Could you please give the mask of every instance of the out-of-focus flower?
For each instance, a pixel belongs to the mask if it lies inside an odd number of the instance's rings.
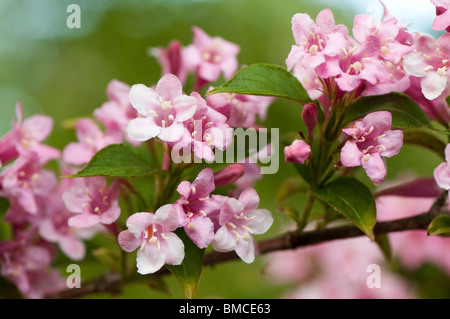
[[[437,31],[440,31],[445,30],[449,31],[450,23],[450,1],[448,0],[431,0],[431,1],[436,7],[436,16],[432,24],[432,28]]]
[[[183,51],[184,49],[181,43],[177,40],[172,40],[169,44],[167,48],[161,47],[150,48],[149,53],[156,58],[158,62],[162,68],[162,75],[168,74],[172,74],[176,75],[179,79],[181,83],[185,82],[188,71],[184,65],[183,56]]]

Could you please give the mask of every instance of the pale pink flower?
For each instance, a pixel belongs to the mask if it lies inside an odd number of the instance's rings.
[[[219,79],[220,75],[223,74],[226,79],[230,79],[237,70],[238,66],[237,56],[240,50],[239,46],[220,37],[219,36],[211,37],[198,27],[193,27],[192,31],[194,35],[193,43],[185,48],[183,52],[183,63],[189,71],[194,71],[198,78],[195,90],[199,90],[200,87],[207,83],[213,82]]]
[[[416,45],[416,51],[410,53],[404,57],[403,65],[406,72],[413,76],[421,78],[421,86],[422,92],[427,99],[432,100],[440,96],[447,87],[449,75],[447,71],[450,66],[450,34],[446,33],[436,39],[429,35],[423,35],[418,38]]]
[[[63,200],[67,208],[71,212],[76,213],[76,215],[69,218],[68,225],[77,228],[85,228],[100,224],[109,225],[115,222],[119,216],[121,212],[119,204],[119,200],[120,182],[117,180],[108,186],[105,177],[92,177],[78,178],[72,187],[68,188],[62,195]]]
[[[450,1],[448,0],[431,0],[431,1],[436,7],[436,16],[432,24],[432,28],[437,31],[447,30],[448,32],[450,25]]]
[[[116,136],[121,134],[125,136],[128,142],[136,146],[140,144],[138,141],[130,139],[126,133],[127,127],[130,120],[137,117],[137,112],[135,108],[133,108],[129,100],[129,96],[130,86],[118,80],[113,80],[109,82],[107,89],[107,96],[110,100],[104,103],[103,103],[101,107],[94,110],[94,117],[105,127],[107,136]],[[117,137],[117,143],[120,141]]]
[[[268,108],[274,99],[271,97],[246,95],[230,93],[218,93],[206,97],[208,104],[214,109],[227,117],[227,124],[232,127],[254,127],[257,117],[261,120],[264,121],[266,117]]]
[[[128,218],[126,222],[128,229],[121,232],[118,237],[118,241],[122,249],[127,252],[131,252],[139,248],[137,254],[137,263],[138,273],[143,275],[153,273],[159,270],[164,264],[177,265],[181,264],[184,258],[184,245],[182,241],[173,231],[179,227],[179,223],[177,211],[172,205],[168,204],[161,207],[154,213],[139,212],[132,215]]]
[[[308,158],[311,152],[311,148],[310,147],[307,143],[302,140],[294,140],[291,145],[285,147],[284,149],[285,157],[285,161],[287,162],[291,162],[295,163],[304,164],[305,162]]]
[[[381,183],[385,178],[386,174],[386,168],[382,157],[390,157],[398,154],[403,144],[403,133],[399,130],[390,130],[392,121],[392,116],[390,112],[382,111],[369,113],[362,119],[355,122],[349,127],[342,130],[351,138],[345,144],[341,151],[341,163],[345,166],[349,167],[362,166],[373,183],[377,185]]]
[[[81,165],[89,162],[98,151],[111,144],[118,144],[122,142],[122,137],[121,132],[118,131],[106,133],[102,131],[96,123],[92,119],[84,118],[76,121],[76,133],[78,142],[71,142],[64,148],[62,157],[65,163],[76,165]]]
[[[181,83],[185,82],[188,71],[184,65],[183,56],[183,51],[184,49],[181,43],[177,40],[172,40],[169,44],[167,48],[161,47],[150,48],[149,53],[156,58],[158,62],[162,68],[162,75],[168,74],[172,74],[176,75],[179,79]]]
[[[439,187],[443,189],[448,190],[450,189],[450,169],[449,165],[450,161],[450,144],[448,144],[445,149],[445,156],[446,162],[441,163],[440,165],[435,168],[434,172],[434,176],[435,180]]]
[[[210,168],[206,168],[200,172],[196,179],[191,183],[188,181],[184,181],[180,183],[177,189],[181,196],[174,205],[179,212],[179,218],[187,234],[199,248],[205,248],[212,242],[214,235],[214,227],[213,223],[209,217],[209,212],[208,203],[210,200],[210,194],[215,190],[214,175]]]
[[[130,138],[140,141],[145,141],[152,138],[157,137],[166,142],[176,142],[180,140],[185,132],[184,121],[188,120],[194,115],[197,108],[197,102],[195,98],[183,94],[181,81],[174,74],[166,74],[158,82],[155,90],[142,84],[133,85],[129,95],[131,103],[138,112],[139,116],[129,122],[127,131]]]
[[[20,155],[23,155],[32,152],[38,154],[37,158],[41,164],[47,163],[50,160],[55,159],[60,157],[60,151],[52,147],[39,143],[46,139],[52,131],[53,125],[53,119],[50,117],[42,115],[34,115],[28,118],[24,122],[21,103],[19,101],[16,105],[16,112],[17,120],[12,123],[13,129],[0,139],[0,168],[3,162],[4,163],[8,162]]]
[[[31,214],[37,214],[39,209],[37,198],[48,196],[55,188],[57,183],[55,174],[51,171],[43,169],[36,154],[33,153],[31,158],[19,157],[16,162],[5,170],[0,177],[0,183],[2,194],[11,200],[15,200],[25,211]]]
[[[220,227],[215,234],[212,243],[214,250],[222,252],[235,250],[237,254],[244,262],[249,263],[253,262],[255,257],[255,248],[253,236],[257,234],[263,234],[270,228],[273,222],[273,218],[268,210],[264,209],[258,209],[260,199],[256,191],[252,188],[248,188],[240,194],[239,199],[231,198],[227,199],[220,210],[218,221]]]
[[[291,70],[295,65],[299,64],[306,68],[314,69],[320,65],[326,62],[328,57],[334,57],[342,54],[342,48],[347,47],[348,37],[348,29],[343,25],[335,25],[333,14],[330,9],[323,9],[317,16],[315,23],[308,14],[302,14],[298,13],[294,15],[291,22],[293,35],[296,43],[292,48],[286,60],[287,70]]]
[[[184,123],[186,129],[181,140],[176,143],[168,143],[174,150],[174,152],[179,152],[180,149],[186,147],[190,147],[196,157],[210,161],[214,161],[214,148],[223,151],[232,143],[232,132],[227,123],[226,125],[227,118],[223,115],[207,105],[206,101],[196,92],[194,92],[190,95],[195,98],[197,102],[197,110],[190,120]]]

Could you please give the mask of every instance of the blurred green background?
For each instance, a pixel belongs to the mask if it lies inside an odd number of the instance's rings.
[[[332,9],[337,23],[346,24],[350,29],[355,14],[366,13],[381,17],[382,7],[377,1],[259,0],[131,0],[127,1],[109,0],[1,0],[0,7],[0,136],[8,131],[15,114],[15,101],[22,100],[25,117],[39,112],[52,116],[55,122],[54,130],[47,142],[61,149],[75,138],[74,131],[64,128],[64,120],[91,115],[92,111],[106,101],[106,87],[110,80],[117,79],[131,85],[137,83],[152,85],[160,78],[161,70],[155,59],[147,54],[148,47],[165,46],[174,38],[186,45],[192,42],[191,26],[196,25],[212,36],[218,35],[241,46],[239,57],[240,65],[261,62],[283,65],[293,43],[290,20],[295,13],[307,13],[314,19],[319,11],[328,7]],[[276,285],[263,275],[265,260],[259,257],[251,266],[239,261],[204,269],[196,297],[251,298],[276,298],[281,296],[291,285]],[[270,232],[259,238],[267,238],[278,234],[289,226],[288,219],[276,210],[275,191],[286,178],[297,173],[281,160],[279,173],[266,176],[255,185],[261,197],[261,206],[272,211],[276,221]],[[429,176],[440,161],[436,156],[405,145],[400,155],[388,160],[388,180],[411,171],[418,175]],[[390,10],[405,24],[412,23],[410,29],[434,34],[430,27],[434,14],[434,7],[426,0],[415,1],[384,1]],[[276,101],[269,109],[266,126],[280,128],[280,133],[300,130],[302,126],[299,106],[286,101]],[[129,285],[120,297],[139,298],[155,297],[163,298],[169,295],[156,292],[144,285]],[[67,6],[73,2],[81,7],[81,29],[70,29],[66,26]],[[89,253],[85,261],[81,263],[83,279],[93,278],[104,270]],[[182,297],[181,291],[173,278],[167,278],[174,297]],[[304,199],[300,195],[293,203],[301,207]],[[100,245],[101,239],[91,245]],[[61,264],[67,261],[61,256]]]

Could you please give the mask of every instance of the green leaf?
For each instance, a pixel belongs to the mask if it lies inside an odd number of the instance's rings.
[[[374,240],[373,228],[376,222],[376,209],[374,197],[369,189],[362,183],[356,179],[351,177],[343,177],[341,176],[320,188],[316,189],[312,189],[313,194],[322,201],[325,202],[335,210],[342,214],[369,237],[370,239]]]
[[[284,68],[275,65],[267,64],[253,64],[239,70],[232,78],[220,87],[214,89],[208,92],[207,95],[219,93],[233,93],[251,95],[255,95],[270,96],[288,99],[304,104],[310,101],[309,96],[296,77],[295,77]]]
[[[86,166],[75,174],[69,176],[72,177],[80,177],[103,176],[121,178],[125,178],[143,176],[152,174],[158,171],[152,167],[150,163],[144,159],[130,148],[122,144],[114,144],[106,147],[97,152]]]
[[[185,256],[183,262],[179,265],[165,265],[174,275],[178,281],[181,284],[184,295],[191,300],[195,295],[199,282],[203,264],[203,258],[204,250],[197,247],[193,242],[186,234],[182,228],[181,228],[174,232],[182,239],[185,247]]]
[[[438,138],[434,135],[427,132],[423,130],[415,129],[411,129],[413,130],[408,130],[404,131],[404,137],[403,139],[404,143],[411,144],[423,147],[430,150],[434,152],[439,156],[445,159],[444,155],[446,144],[442,140]]]
[[[428,228],[428,233],[429,235],[433,235],[450,236],[450,216],[441,214],[443,215],[439,215],[433,219]]]
[[[373,96],[363,97],[359,99],[346,110],[345,119],[345,123],[349,123],[362,118],[368,114],[377,111],[389,111],[392,115],[392,126],[402,128],[427,127],[431,126],[429,119],[424,111],[412,100],[404,94],[394,93],[378,96]]]

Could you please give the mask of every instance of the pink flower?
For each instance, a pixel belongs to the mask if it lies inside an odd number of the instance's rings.
[[[448,0],[431,0],[431,1],[436,7],[436,13],[437,15],[432,24],[432,28],[437,31],[441,31],[445,29],[448,31],[450,26],[450,1]]]
[[[351,138],[345,144],[341,151],[341,161],[344,166],[353,167],[362,165],[367,174],[374,184],[378,185],[385,179],[386,173],[386,168],[381,156],[390,157],[399,153],[403,143],[403,133],[399,130],[390,130],[392,121],[392,116],[390,112],[382,111],[369,113],[362,119],[355,122],[349,127],[342,130]]]
[[[440,36],[437,40],[431,36],[427,35],[420,36],[416,44],[416,51],[413,52],[405,56],[403,65],[406,72],[413,76],[421,78],[421,84],[422,92],[427,99],[432,100],[440,96],[447,86],[449,75],[447,71],[450,66],[450,34],[447,33]]]
[[[48,170],[43,169],[36,154],[32,154],[35,155],[29,158],[21,157],[11,166],[10,166],[4,171],[0,177],[0,182],[2,193],[11,200],[15,200],[24,210],[30,214],[38,214],[39,206],[37,202],[38,198],[47,196],[53,191],[56,186],[56,177],[54,173]]]
[[[291,145],[284,148],[285,157],[285,161],[287,162],[291,162],[295,163],[304,164],[311,152],[311,149],[309,145],[302,140],[295,140]]]
[[[13,129],[0,139],[0,168],[3,162],[4,163],[11,161],[18,156],[32,152],[38,154],[37,158],[41,164],[47,163],[49,160],[59,158],[60,154],[60,151],[52,147],[40,143],[48,137],[53,127],[53,121],[51,117],[40,115],[34,115],[23,121],[23,116],[21,103],[19,101],[16,106],[17,121],[12,122]]]
[[[129,96],[130,86],[117,80],[113,80],[109,82],[107,89],[107,94],[109,101],[105,102],[101,107],[94,110],[94,115],[97,120],[105,126],[107,136],[116,136],[121,134],[125,136],[130,143],[137,146],[140,142],[130,139],[126,133],[127,127],[130,120],[137,117],[137,113],[135,108],[133,108],[129,100]],[[118,143],[119,138],[117,138]]]
[[[434,176],[435,180],[439,187],[443,189],[448,190],[450,189],[450,169],[449,165],[450,157],[450,144],[448,144],[445,149],[445,156],[446,162],[442,163],[434,169]]]
[[[214,175],[210,168],[202,170],[192,184],[188,181],[184,181],[180,183],[177,189],[181,196],[174,205],[180,213],[180,220],[185,229],[186,233],[199,248],[206,248],[211,242],[214,236],[214,226],[208,215],[208,201],[210,201],[210,194],[215,190]]]
[[[311,140],[313,135],[314,128],[316,127],[317,123],[317,106],[313,103],[309,103],[303,106],[302,114],[302,118],[308,130],[308,134],[309,140]]]
[[[176,143],[169,143],[169,145],[173,147],[174,152],[178,152],[182,148],[189,146],[197,158],[205,159],[208,161],[214,161],[214,154],[213,150],[216,148],[222,151],[226,149],[232,142],[232,131],[226,123],[226,117],[207,105],[205,100],[196,92],[194,92],[190,95],[195,98],[197,102],[197,109],[191,120],[184,123],[186,129],[182,139]]]
[[[265,120],[268,108],[273,101],[272,97],[246,95],[230,93],[220,93],[212,95],[206,97],[208,104],[214,109],[227,117],[227,124],[232,127],[253,127],[255,124],[257,115],[261,121]]]
[[[241,193],[238,200],[234,198],[228,198],[221,208],[218,219],[220,227],[215,234],[212,243],[213,248],[217,251],[225,252],[235,250],[237,254],[244,262],[249,263],[253,262],[255,255],[255,249],[253,235],[265,233],[271,227],[273,220],[270,212],[265,209],[256,209],[259,205],[259,197],[254,189],[248,188]]]
[[[76,121],[76,133],[78,142],[73,142],[68,144],[63,151],[63,159],[65,163],[76,165],[81,165],[89,162],[96,153],[101,149],[112,144],[118,144],[122,142],[121,132],[117,131],[108,133],[104,133],[93,120],[87,118]]]
[[[104,177],[88,177],[77,179],[73,186],[67,189],[62,196],[64,203],[69,211],[78,214],[69,218],[67,225],[78,228],[84,228],[93,226],[99,223],[109,225],[115,222],[121,213],[121,210],[118,202],[119,198],[120,184],[116,179],[109,187]]]
[[[187,70],[184,65],[183,56],[183,47],[181,43],[177,40],[172,40],[169,44],[167,48],[159,47],[150,49],[149,53],[156,58],[158,62],[162,68],[162,75],[168,74],[172,74],[176,75],[179,79],[181,83],[184,83],[187,75]]]
[[[139,248],[137,254],[137,263],[138,273],[143,275],[153,273],[159,270],[164,264],[177,265],[181,264],[184,258],[184,245],[182,241],[173,231],[179,227],[178,215],[174,206],[169,204],[161,207],[153,214],[144,212],[136,213],[129,217],[126,222],[128,229],[121,232],[118,237],[118,241],[122,249],[127,252],[131,252]]]
[[[213,82],[217,80],[222,73],[226,79],[231,78],[238,68],[237,56],[240,50],[239,46],[223,39],[223,38],[217,36],[211,37],[198,27],[193,27],[192,31],[194,35],[193,44],[186,47],[183,53],[183,62],[189,71],[195,71],[202,84]],[[195,90],[198,90],[201,84],[197,83]]]
[[[245,169],[244,165],[239,163],[235,163],[229,165],[223,169],[222,169],[218,171],[214,174],[214,182],[216,187],[232,184],[238,180],[239,178],[243,176]]]
[[[297,13],[292,17],[292,30],[296,45],[293,46],[286,60],[287,70],[291,70],[295,65],[299,64],[304,67],[313,69],[326,62],[328,57],[333,57],[342,53],[342,48],[347,47],[347,41],[348,29],[343,25],[335,25],[333,14],[330,9],[324,9],[318,14],[315,22],[311,19],[309,15]]]
[[[131,103],[138,112],[139,116],[128,123],[128,135],[133,139],[140,141],[145,141],[152,138],[157,137],[166,142],[175,142],[179,141],[185,132],[185,128],[183,122],[190,119],[194,115],[197,108],[197,102],[195,98],[182,94],[182,85],[178,78],[172,74],[167,74],[162,77],[157,84],[156,89],[149,88],[142,84],[133,85],[129,95]]]

